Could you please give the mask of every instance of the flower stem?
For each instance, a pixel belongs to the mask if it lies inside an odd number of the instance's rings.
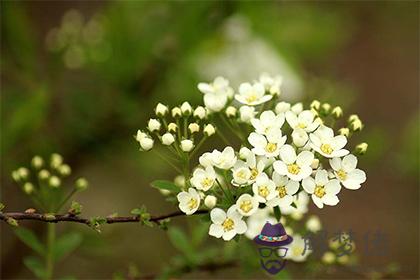
[[[58,206],[55,211],[58,212],[61,210],[61,209],[69,200],[77,191],[75,187],[66,197]]]
[[[48,280],[52,279],[54,267],[53,253],[53,249],[55,241],[55,224],[53,223],[48,223],[47,226],[47,243],[46,262],[45,275],[45,279]]]

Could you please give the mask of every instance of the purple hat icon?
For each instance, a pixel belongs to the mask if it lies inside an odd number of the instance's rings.
[[[254,242],[260,245],[266,246],[270,246],[275,247],[287,245],[291,243],[292,243],[293,239],[291,236],[287,235],[287,234],[282,224],[280,223],[273,225],[268,222],[264,225],[264,226],[260,234],[258,235],[254,238]]]

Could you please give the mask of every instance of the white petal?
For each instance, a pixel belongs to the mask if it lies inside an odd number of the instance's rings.
[[[235,229],[238,234],[242,234],[246,232],[247,228],[247,226],[245,222],[241,220],[237,221],[235,221]]]
[[[323,186],[327,184],[328,182],[328,172],[325,170],[318,170],[315,175],[315,181],[317,185]]]
[[[298,118],[299,122],[301,122],[307,125],[311,124],[313,122],[314,118],[314,114],[309,110],[305,110],[300,113]]]
[[[332,153],[331,155],[327,155],[323,153],[322,154],[326,157],[331,158],[338,157],[342,157],[350,153],[349,152],[349,151],[345,149],[340,149],[342,150],[337,150]]]
[[[292,195],[296,193],[298,191],[299,187],[299,183],[295,181],[289,181],[286,185],[286,190],[288,195]]]
[[[299,181],[308,177],[312,174],[312,168],[309,166],[303,166],[300,171],[299,174],[297,174],[299,177],[299,179],[294,179],[295,181]]]
[[[346,144],[347,143],[347,139],[346,137],[342,135],[338,135],[333,138],[332,145],[333,149],[336,150],[342,149]]]
[[[286,120],[292,129],[293,129],[298,126],[298,119],[297,117],[293,112],[289,111],[285,113]]]
[[[326,194],[322,199],[324,204],[331,206],[334,206],[338,204],[339,200],[337,196],[336,195],[332,195]]]
[[[320,138],[316,135],[312,133],[309,136],[310,139],[313,144],[314,145],[318,147],[320,147],[322,143],[321,142]]]
[[[333,158],[329,160],[330,166],[331,166],[333,170],[338,171],[341,169],[341,162],[342,162],[340,158]]]
[[[323,203],[322,199],[321,199],[315,195],[313,193],[312,196],[311,196],[314,203],[318,208],[322,209],[323,207]]]
[[[316,186],[315,181],[312,177],[310,177],[303,179],[302,184],[302,185],[304,189],[307,193],[312,194],[314,192],[315,186]]]
[[[209,231],[209,235],[219,238],[223,235],[224,231],[222,226],[220,225],[213,224],[211,225],[210,226]]]
[[[216,224],[221,224],[226,218],[226,214],[222,209],[218,208],[214,208],[210,213],[211,221]]]
[[[280,157],[284,163],[289,164],[291,164],[295,162],[296,158],[296,153],[294,148],[290,145],[285,145],[281,147],[280,152]],[[279,173],[281,174],[280,171]]]
[[[284,196],[285,197],[279,199],[279,201],[278,205],[281,207],[286,207],[291,205],[293,201],[293,197],[289,195],[288,195]]]
[[[324,139],[324,138],[327,139],[332,138],[334,137],[334,133],[332,129],[324,125],[321,125],[315,132],[316,135],[319,136]]]
[[[303,151],[297,156],[296,161],[297,165],[298,165],[301,167],[307,165],[307,166],[311,165],[314,159],[314,154],[311,152],[307,151]]]
[[[273,167],[275,171],[276,172],[281,175],[285,175],[289,173],[288,172],[287,167],[285,163],[281,161],[276,161],[273,163]]]
[[[325,190],[327,194],[334,194],[334,195],[340,192],[341,188],[341,186],[338,180],[336,179],[334,179],[330,181],[325,185]]]
[[[185,192],[181,192],[179,193],[178,193],[177,197],[178,201],[182,203],[188,201],[191,197],[189,193]]]
[[[350,154],[346,156],[345,156],[342,161],[342,167],[345,172],[350,172],[354,170],[356,168],[357,164],[357,157],[351,154]]]
[[[235,230],[231,230],[227,232],[224,232],[223,235],[224,236],[222,236],[225,241],[229,241],[230,240],[236,235],[236,231]]]
[[[251,145],[255,147],[265,147],[267,145],[267,141],[266,138],[262,135],[258,134],[254,132],[249,135],[248,140]]]

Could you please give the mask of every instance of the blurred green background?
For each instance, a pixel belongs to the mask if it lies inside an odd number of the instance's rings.
[[[359,192],[343,192],[339,206],[320,210],[312,207],[311,211],[320,215],[326,229],[351,229],[359,234],[379,229],[387,234],[389,249],[384,257],[361,256],[361,265],[367,269],[393,262],[400,263],[400,278],[419,278],[419,2],[413,2],[217,2],[213,1],[185,2],[83,1],[44,2],[1,1],[1,199],[10,211],[26,209],[32,205],[10,178],[11,171],[20,165],[28,163],[34,154],[46,156],[53,152],[60,152],[74,169],[74,176],[86,176],[91,184],[90,189],[76,198],[84,205],[84,215],[107,215],[113,212],[123,214],[142,204],[146,204],[151,213],[164,213],[174,210],[149,183],[158,178],[172,179],[175,175],[150,153],[140,153],[132,135],[146,124],[157,101],[176,106],[186,99],[196,105],[201,103],[202,96],[195,87],[198,82],[211,80],[217,75],[225,75],[236,86],[242,81],[256,79],[261,72],[284,75],[285,81],[284,98],[289,101],[318,99],[336,105],[342,105],[346,113],[357,112],[366,125],[358,140],[369,142],[369,152],[360,161],[361,167],[367,172],[368,180]],[[58,231],[66,231],[74,227],[86,236],[81,247],[58,266],[59,275],[72,275],[82,279],[107,278],[133,264],[144,272],[156,272],[176,253],[163,231],[128,224],[105,226],[100,236],[84,226],[59,224]],[[15,238],[10,228],[1,223],[1,278],[32,278],[21,259],[31,251]],[[42,224],[28,222],[24,224],[40,233],[45,230]],[[235,277],[235,269],[217,275]],[[182,225],[183,219],[173,221]]]

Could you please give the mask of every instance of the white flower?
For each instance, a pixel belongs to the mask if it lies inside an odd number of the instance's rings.
[[[192,110],[192,109],[191,105],[187,102],[184,102],[181,106],[180,108],[182,113],[185,115],[187,115],[191,114]]]
[[[199,190],[206,191],[208,191],[214,184],[216,180],[216,174],[213,168],[214,167],[209,166],[205,168],[205,170],[201,168],[198,168],[194,170],[193,175],[190,181],[191,181],[192,186],[193,186]]]
[[[226,108],[225,112],[228,118],[229,117],[235,117],[237,113],[237,109],[235,107],[231,106],[230,106]]]
[[[168,107],[160,103],[158,103],[155,109],[155,112],[157,116],[163,116],[167,114],[168,112]]]
[[[347,143],[347,138],[342,135],[334,136],[334,133],[332,129],[323,125],[321,125],[315,132],[310,134],[310,138],[311,142],[310,146],[316,151],[322,155],[328,158],[341,157],[346,155],[350,152],[348,150],[342,149]]]
[[[276,197],[269,201],[268,201],[267,205],[274,207],[275,206],[285,207],[291,205],[293,201],[293,197],[299,189],[299,183],[295,181],[291,180],[289,180],[287,176],[282,176],[276,172],[273,172],[273,177],[272,179],[275,184],[276,188]]]
[[[205,198],[204,203],[206,207],[210,209],[214,208],[217,203],[217,198],[215,196],[211,195],[207,195]]]
[[[291,106],[291,104],[286,102],[281,102],[277,103],[277,104],[275,108],[275,112],[278,114],[285,113],[290,110]]]
[[[309,176],[312,172],[311,164],[314,158],[314,153],[307,151],[303,151],[296,155],[295,149],[289,145],[284,145],[280,150],[280,155],[281,161],[274,161],[273,166],[274,170],[281,175],[287,175],[290,179],[295,181],[299,181]]]
[[[205,135],[207,136],[211,136],[211,135],[215,134],[215,129],[213,125],[212,124],[208,124],[204,127],[204,131],[203,129]]]
[[[293,241],[291,244],[284,246],[288,248],[288,252],[284,258],[290,260],[297,262],[301,262],[305,261],[309,254],[311,253],[309,244],[305,244],[305,240],[302,236],[298,234],[294,234],[293,237]]]
[[[249,148],[245,147],[241,147],[240,151],[239,152],[239,157],[242,159],[247,159],[252,153],[252,152]]]
[[[232,170],[233,179],[231,183],[236,186],[247,185],[254,183],[256,179],[263,171],[268,164],[268,160],[264,157],[256,157],[250,150],[246,157],[246,162],[239,160],[236,162]]]
[[[197,123],[190,123],[188,126],[188,128],[191,134],[195,133],[199,131],[200,127]]]
[[[207,113],[205,108],[201,106],[198,106],[194,111],[193,116],[198,118],[200,119],[204,119],[206,117]]]
[[[161,140],[164,145],[168,145],[168,146],[174,143],[175,139],[173,135],[170,133],[168,132],[166,133],[162,136]]]
[[[263,173],[261,175],[257,177],[256,182],[253,184],[252,189],[256,199],[259,201],[257,202],[265,203],[270,200],[274,198],[276,195],[276,191],[275,189],[276,187],[274,182],[268,178],[267,174]]]
[[[213,166],[212,154],[213,153],[207,152],[203,154],[199,157],[199,162],[201,166],[205,167],[205,168],[209,166]]]
[[[268,132],[266,136],[253,132],[249,135],[248,140],[253,147],[252,151],[257,155],[272,157],[279,155],[280,149],[286,141],[287,136],[282,136],[281,129],[273,129]]]
[[[300,192],[294,196],[294,200],[293,202],[296,207],[291,206],[281,207],[281,210],[282,214],[286,215],[290,215],[293,219],[298,220],[302,218],[304,214],[308,212],[308,209],[309,197],[306,192],[302,191]]]
[[[266,111],[262,112],[259,119],[257,118],[251,119],[251,123],[255,129],[256,132],[260,134],[266,134],[272,129],[280,129],[284,123],[284,114],[276,115],[273,111],[269,110],[271,111]]]
[[[250,239],[254,239],[256,237],[255,236],[259,235],[266,222],[273,224],[277,223],[277,221],[274,217],[270,216],[270,212],[271,208],[270,207],[266,207],[262,209],[259,208],[253,215],[248,218],[246,222],[247,224],[247,231],[245,232],[245,236]]]
[[[311,215],[306,222],[306,224],[305,225],[308,230],[314,233],[315,233],[321,230],[322,229],[322,225],[320,220],[318,216],[314,215]]]
[[[158,120],[154,119],[150,119],[148,123],[148,127],[149,131],[153,132],[154,131],[158,131],[160,129],[161,125],[161,124]]]
[[[272,99],[272,95],[265,95],[265,91],[264,86],[260,83],[255,83],[252,85],[248,83],[242,83],[239,88],[239,94],[236,94],[235,97],[236,100],[243,104],[251,106],[255,106],[266,102]]]
[[[179,209],[187,215],[190,215],[196,212],[200,205],[200,196],[198,192],[193,188],[189,188],[187,192],[183,191],[183,192],[178,193],[177,198],[179,202]]]
[[[207,108],[212,111],[218,112],[224,108],[229,98],[233,97],[233,89],[229,85],[229,81],[222,77],[218,77],[211,83],[199,83],[198,88],[204,95],[204,103]]]
[[[181,144],[181,147],[182,151],[186,152],[190,152],[194,147],[194,145],[193,141],[188,139],[183,139],[185,140],[182,140],[180,144]]]
[[[299,103],[297,103],[292,106],[291,106],[290,110],[297,115],[298,114],[302,112],[303,110],[303,105],[300,101]]]
[[[302,181],[302,185],[304,189],[307,193],[312,195],[312,199],[315,204],[318,208],[323,208],[324,204],[332,206],[337,205],[339,201],[337,194],[341,191],[341,186],[338,180],[336,179],[329,180],[328,176],[328,172],[325,170],[317,170],[315,174],[315,179],[311,177],[307,178]]]
[[[315,130],[320,124],[320,119],[315,119],[315,116],[313,112],[309,110],[305,110],[297,114],[296,114],[291,111],[286,112],[285,115],[287,121],[292,129],[302,129],[307,132],[311,132]]]
[[[270,94],[275,95],[280,95],[281,91],[280,90],[280,86],[281,88],[283,78],[280,76],[271,77],[269,74],[265,73],[264,73],[260,75],[259,81]]]
[[[248,123],[253,119],[256,113],[254,107],[246,106],[241,106],[239,109],[240,116],[240,120],[243,122]]]
[[[366,182],[366,176],[365,172],[359,169],[356,169],[357,163],[357,157],[351,154],[349,154],[342,159],[336,158],[330,159],[330,164],[336,176],[343,185],[347,189],[355,190],[360,188],[362,183]]]
[[[294,144],[298,147],[303,147],[308,141],[309,137],[305,130],[298,128],[299,129],[294,129],[292,133],[293,144]]]
[[[213,150],[212,154],[211,155],[212,161],[214,166],[218,167],[218,168],[227,170],[233,167],[236,162],[237,159],[234,152],[233,148],[228,146],[221,152],[217,150]]]
[[[135,138],[136,140],[136,141],[140,142],[141,139],[149,137],[147,136],[149,135],[145,133],[140,130],[138,130]]]
[[[141,147],[144,151],[148,151],[148,150],[152,149],[154,143],[153,139],[147,136],[148,137],[141,138],[139,141]]]
[[[242,220],[242,216],[238,213],[236,209],[236,205],[232,205],[228,210],[226,214],[222,209],[218,208],[213,209],[210,213],[211,220],[213,224],[209,227],[209,235],[219,238],[222,237],[226,241],[231,240],[237,234],[242,234],[246,232],[247,228],[246,223]]]
[[[254,214],[258,209],[259,204],[258,200],[254,197],[247,193],[245,193],[240,196],[236,202],[237,210],[241,215],[246,216],[250,216]]]

